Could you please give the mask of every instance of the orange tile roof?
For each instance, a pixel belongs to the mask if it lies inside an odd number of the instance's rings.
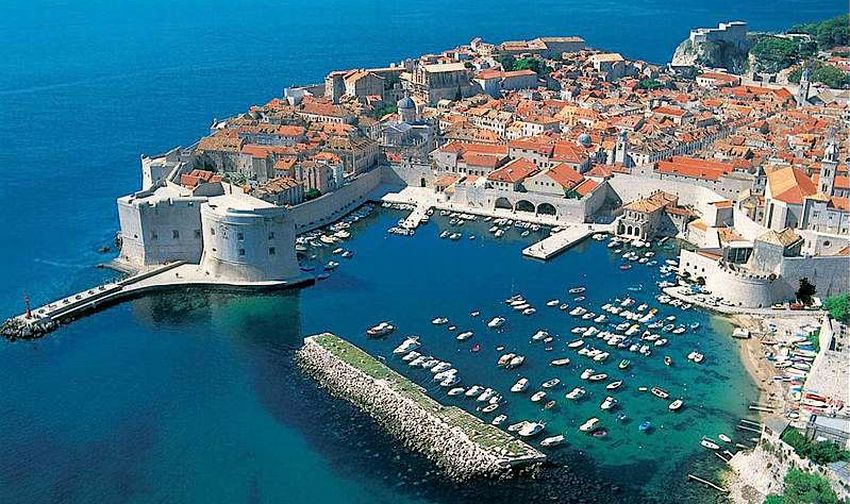
[[[817,193],[816,188],[813,182],[805,173],[798,169],[793,167],[786,167],[771,172],[767,174],[768,184],[772,198],[790,204],[802,204],[805,197]]]
[[[524,158],[518,158],[499,169],[492,172],[487,176],[488,180],[499,182],[514,183],[518,183],[538,171],[537,167],[529,160]]]
[[[583,176],[571,167],[562,163],[560,163],[550,169],[546,173],[549,177],[564,188],[572,188],[584,180]]]

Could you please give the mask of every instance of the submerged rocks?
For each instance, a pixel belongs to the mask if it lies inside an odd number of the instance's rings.
[[[407,447],[423,454],[444,470],[450,478],[462,481],[480,477],[497,478],[512,476],[520,467],[534,466],[545,459],[544,455],[531,447],[484,423],[475,417],[457,408],[443,406],[427,397],[422,389],[370,357],[362,362],[363,367],[369,367],[369,372],[338,357],[314,337],[309,337],[297,354],[299,367],[333,395],[346,399],[367,413]],[[338,344],[354,346],[333,337]]]

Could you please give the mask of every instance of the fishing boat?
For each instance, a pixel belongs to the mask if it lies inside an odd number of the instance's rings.
[[[704,437],[700,440],[700,444],[704,447],[711,450],[718,450],[720,447],[716,442],[708,438]]]
[[[561,358],[559,359],[551,360],[550,365],[558,367],[567,365],[571,362],[569,358]]]
[[[565,395],[566,398],[571,400],[575,400],[579,399],[585,395],[586,394],[586,390],[580,387],[577,387]]]
[[[553,378],[553,379],[548,380],[542,384],[543,389],[544,388],[552,388],[556,386],[560,383],[561,380],[557,378]]]
[[[518,393],[524,392],[527,388],[528,384],[528,379],[523,377],[518,380],[511,388],[511,392]]]
[[[721,433],[718,436],[719,439],[727,443],[732,443],[732,439],[726,435]]]
[[[623,370],[627,369],[630,365],[630,360],[626,359],[622,359],[618,365],[619,370],[620,369]]]
[[[448,393],[449,396],[456,396],[461,394],[466,390],[462,387],[456,387],[449,390]]]
[[[666,399],[669,397],[669,393],[665,390],[659,387],[655,386],[653,386],[650,390],[653,395],[662,399]]]
[[[544,447],[551,447],[556,446],[562,444],[565,439],[565,435],[558,435],[554,436],[548,437],[541,441],[540,445]]]
[[[534,402],[539,402],[545,398],[546,396],[546,392],[544,391],[538,391],[531,396],[531,401]]]
[[[444,325],[448,323],[448,319],[444,317],[437,317],[432,320],[432,324],[437,325]]]
[[[367,336],[375,338],[384,336],[389,334],[395,330],[395,326],[388,322],[384,321],[370,328],[366,332]]]
[[[600,422],[599,419],[594,417],[589,419],[580,426],[579,429],[582,432],[591,432],[596,429]]]
[[[681,399],[677,399],[675,400],[669,404],[668,409],[671,411],[678,411],[682,407],[684,403]]]
[[[491,421],[491,425],[498,426],[504,422],[507,418],[507,415],[501,414],[497,416]]]
[[[527,422],[516,432],[522,437],[532,437],[538,434],[543,431],[545,427],[545,423],[539,422]]]
[[[489,328],[493,329],[501,327],[504,323],[505,322],[505,318],[501,317],[494,317],[494,318],[490,320],[487,324]]]
[[[647,432],[652,429],[652,425],[650,421],[646,420],[640,423],[638,428],[640,432]]]
[[[614,408],[617,406],[618,402],[615,398],[611,396],[607,396],[604,400],[600,405],[601,410],[609,410]]]
[[[617,380],[606,385],[606,389],[609,390],[615,390],[619,388],[623,383],[623,381],[621,380]]]
[[[459,341],[463,341],[472,337],[474,333],[471,331],[466,331],[457,335],[456,338]]]

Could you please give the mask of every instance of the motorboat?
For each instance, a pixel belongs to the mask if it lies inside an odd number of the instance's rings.
[[[549,337],[549,333],[547,331],[543,330],[538,330],[531,338],[532,341],[541,341]]]
[[[557,299],[551,299],[553,300],[549,300],[546,304],[546,306],[551,307],[555,307],[559,305],[560,303],[561,302]]]
[[[511,392],[518,393],[524,392],[527,388],[529,379],[523,377],[518,380],[511,388]]]
[[[584,345],[584,340],[582,339],[577,339],[567,344],[568,349],[569,348],[576,348],[580,347]]]
[[[604,401],[600,404],[600,408],[603,410],[609,410],[614,408],[617,406],[618,402],[615,398],[611,396],[607,396]]]
[[[463,341],[472,337],[474,333],[471,331],[466,331],[457,335],[456,338],[459,341]]]
[[[395,330],[395,326],[388,322],[384,321],[370,328],[366,332],[367,336],[375,338],[385,336],[391,333]]]
[[[534,402],[539,402],[545,398],[547,394],[543,391],[539,391],[534,393],[531,397],[531,401]]]
[[[606,385],[606,389],[609,390],[615,390],[619,388],[623,384],[623,380],[617,380]]]
[[[437,325],[444,325],[448,323],[448,319],[444,317],[437,317],[432,320],[432,324]]]
[[[580,426],[579,429],[582,432],[591,432],[595,430],[598,426],[600,422],[599,419],[594,417],[589,419]]]
[[[514,357],[513,357],[507,365],[506,368],[515,368],[520,366],[524,362],[525,358],[524,356],[518,355]]]
[[[491,403],[493,404],[489,404],[483,408],[481,409],[482,413],[490,413],[494,411],[499,407],[499,403]]]
[[[665,365],[668,366],[672,366],[673,364],[672,358],[669,356],[664,356],[664,358],[663,360]]]
[[[700,444],[704,447],[710,450],[718,450],[720,447],[716,442],[708,438],[704,437],[700,440]]]
[[[630,360],[626,359],[622,359],[618,365],[619,369],[623,370],[627,369],[630,365]]]
[[[479,385],[474,385],[468,389],[465,393],[464,395],[467,397],[476,397],[481,394],[484,390],[484,387],[483,387]]]
[[[479,310],[475,310],[470,313],[471,318],[472,317],[478,317],[480,315],[480,311]]]
[[[583,293],[586,291],[586,287],[582,286],[578,286],[576,287],[570,288],[567,293],[574,295]]]
[[[571,400],[575,400],[579,399],[585,395],[586,394],[586,390],[585,389],[580,387],[577,387],[565,395],[566,398]]]
[[[449,396],[456,396],[461,394],[466,390],[462,387],[456,387],[449,390],[448,393]]]
[[[553,388],[559,384],[560,384],[561,380],[557,378],[553,378],[543,383],[542,386],[544,388]]]
[[[539,422],[526,422],[518,431],[519,436],[524,437],[532,437],[542,432],[545,428],[545,423]]]
[[[559,358],[561,359],[556,359],[551,361],[550,364],[557,367],[568,365],[570,363],[570,359],[568,358]]]
[[[605,373],[598,373],[592,375],[587,379],[590,381],[601,381],[607,379],[608,375]]]
[[[494,317],[494,318],[490,320],[487,324],[489,328],[493,329],[501,327],[504,323],[505,322],[505,318],[501,317]]]
[[[556,446],[562,444],[565,439],[565,435],[558,435],[554,436],[548,437],[541,441],[540,445],[544,447],[551,447]]]
[[[411,351],[421,346],[418,337],[414,336],[407,338],[397,347],[393,350],[393,354],[406,354]]]
[[[671,411],[678,411],[682,407],[684,403],[681,399],[677,399],[675,400],[669,404],[668,409]]]
[[[727,443],[732,443],[732,439],[726,435],[721,433],[718,436],[719,439]]]
[[[534,307],[530,307],[525,309],[522,311],[522,314],[528,316],[533,314],[536,313],[536,309]]]
[[[581,379],[586,380],[590,378],[590,376],[594,375],[595,371],[595,370],[591,368],[588,368],[584,370],[580,376]]]
[[[440,386],[445,387],[451,387],[458,384],[461,380],[457,375],[453,374],[444,379],[444,380],[440,382]]]
[[[652,425],[650,421],[646,420],[640,423],[638,428],[640,432],[647,432],[652,429]]]
[[[530,423],[526,421],[522,421],[508,426],[507,430],[510,432],[517,432],[527,424]]]
[[[516,356],[516,354],[512,353],[506,353],[499,357],[498,361],[497,362],[497,366],[505,366],[509,364],[512,358]]]
[[[475,399],[479,402],[488,402],[496,393],[494,390],[488,387]]]
[[[498,426],[504,422],[507,418],[507,415],[501,414],[497,416],[491,421],[491,425]]]

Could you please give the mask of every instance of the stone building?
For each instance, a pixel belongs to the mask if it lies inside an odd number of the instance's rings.
[[[692,215],[689,211],[678,206],[678,197],[663,191],[655,191],[650,196],[630,202],[622,207],[623,212],[616,225],[617,235],[632,239],[649,240],[660,234],[676,235],[684,230]]]
[[[480,87],[470,80],[471,72],[463,63],[440,63],[436,64],[421,64],[417,66],[412,75],[411,83],[413,95],[429,104],[434,104],[443,99],[453,100],[472,96],[480,92]]]

